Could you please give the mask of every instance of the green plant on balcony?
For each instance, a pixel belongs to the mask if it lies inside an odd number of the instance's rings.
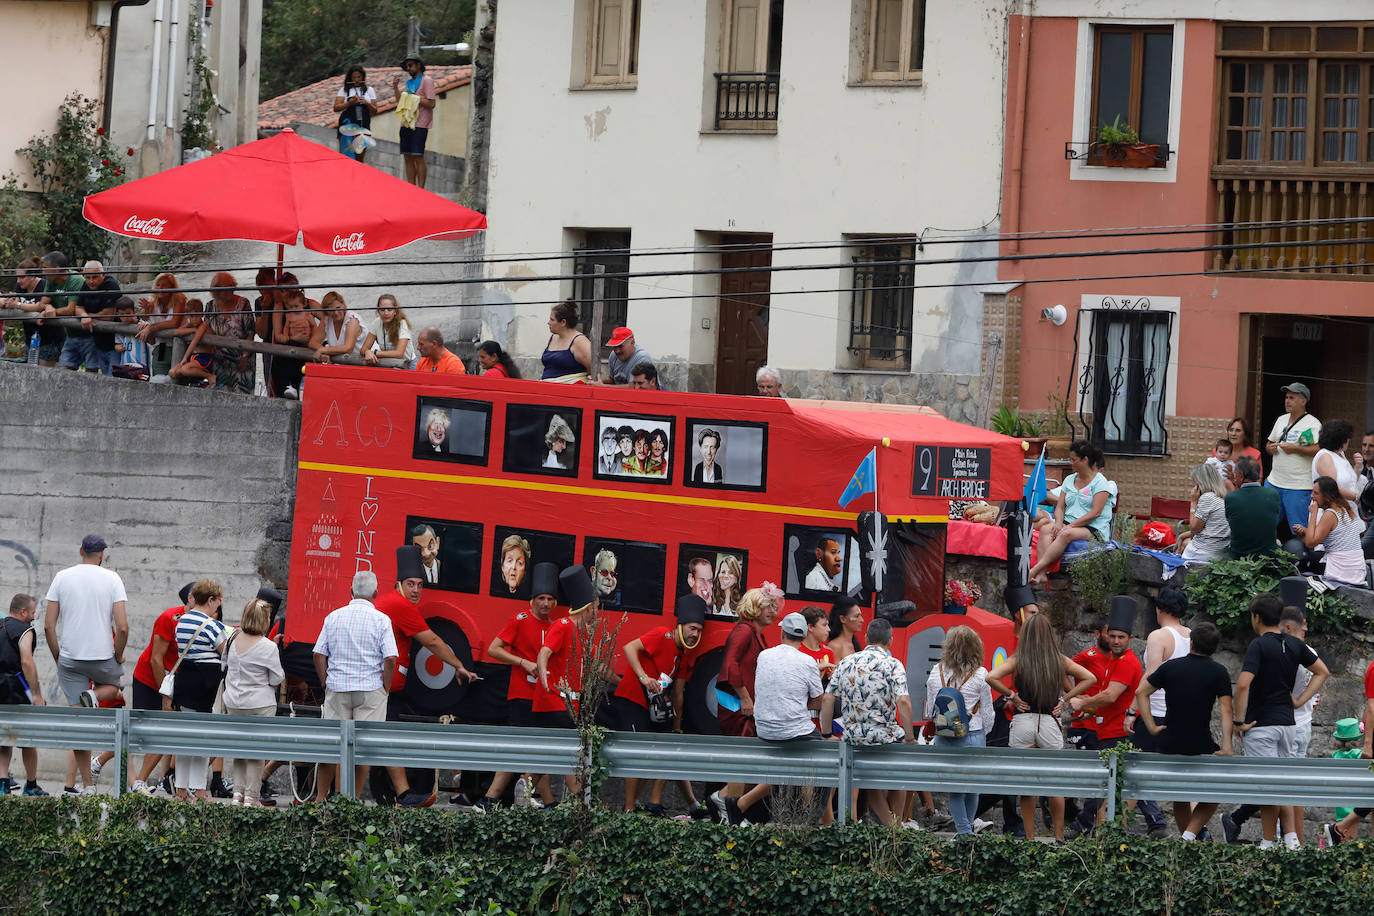
[[[1024,439],[1037,438],[1043,435],[1040,419],[1031,414],[1022,414],[1018,408],[1012,408],[1002,403],[991,418],[991,429],[998,434]]]
[[[1161,165],[1159,144],[1141,142],[1138,132],[1130,123],[1123,123],[1119,114],[1110,125],[1104,122],[1096,128],[1089,159],[1090,164],[1124,167],[1145,168]]]
[[[1111,124],[1104,123],[1097,128],[1096,137],[1098,143],[1105,146],[1115,146],[1134,145],[1140,143],[1138,133],[1129,123],[1122,124],[1119,114]]]

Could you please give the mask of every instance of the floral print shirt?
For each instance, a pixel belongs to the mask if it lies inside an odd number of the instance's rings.
[[[908,690],[905,668],[885,647],[871,645],[842,659],[831,678],[825,692],[835,695],[843,708],[844,741],[853,745],[882,745],[901,741],[904,733],[898,719],[897,702]]]

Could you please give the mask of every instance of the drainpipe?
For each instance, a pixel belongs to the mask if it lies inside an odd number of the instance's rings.
[[[180,0],[171,0],[168,33],[169,43],[167,57],[167,70],[166,111],[164,125],[167,130],[174,130],[175,108],[175,84],[177,61],[176,53],[178,40]]]
[[[145,6],[150,0],[115,0],[111,14],[110,32],[108,41],[103,106],[102,124],[106,137],[110,134],[117,45],[118,24],[121,10],[126,7]]]
[[[1007,144],[1011,159],[1004,190],[1005,198],[1003,209],[1006,219],[1002,231],[1013,234],[1021,232],[1022,223],[1022,198],[1025,125],[1028,94],[1029,59],[1031,51],[1031,34],[1035,9],[1032,2],[1021,7],[1022,26],[1019,38],[1020,53],[1017,62],[1017,88],[1012,100],[1013,118],[1009,125],[1010,133]],[[1008,241],[1008,253],[1019,254],[1022,246],[1019,237]],[[1019,267],[1013,267],[1018,274],[1022,271]],[[1007,204],[1011,205],[1009,214]]]
[[[158,95],[160,78],[161,52],[164,9],[164,0],[157,0],[154,12],[151,71],[149,89],[147,124],[147,141],[155,140]]]

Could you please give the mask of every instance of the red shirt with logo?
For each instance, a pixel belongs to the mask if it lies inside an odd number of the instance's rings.
[[[559,691],[561,682],[566,681],[566,689],[575,694],[581,690],[581,658],[583,645],[580,631],[573,617],[563,617],[551,623],[548,628],[541,648],[549,648],[552,653],[546,664],[549,689],[545,690],[541,685],[536,685],[532,705],[532,712],[567,711],[563,698]],[[577,706],[575,696],[573,706]]]
[[[646,676],[657,679],[665,674],[674,679],[680,678],[679,670],[684,652],[673,638],[677,625],[654,628],[639,638],[644,650],[639,655],[640,666]],[[633,702],[647,709],[648,704],[643,686],[626,661],[623,676],[613,695]]]
[[[408,667],[411,661],[411,643],[414,636],[430,628],[421,609],[426,604],[423,600],[418,604],[414,604],[402,594],[394,590],[376,599],[373,605],[390,619],[397,648],[397,663],[391,686],[391,692],[401,691],[405,686]]]
[[[153,638],[160,636],[166,640],[168,645],[163,656],[163,664],[165,672],[170,672],[178,660],[178,646],[175,634],[176,623],[184,612],[183,605],[165,609],[157,618],[153,626]],[[153,669],[151,663],[153,641],[151,637],[149,643],[138,658],[133,675],[135,679],[154,690],[159,688],[160,684],[155,682]]]
[[[553,621],[548,619],[542,620],[529,609],[513,615],[497,636],[512,654],[520,658],[535,661],[548,630]],[[518,667],[513,667],[509,678],[508,699],[534,700],[538,679]]]
[[[1111,704],[1090,711],[1081,718],[1075,719],[1074,725],[1095,731],[1099,740],[1124,737],[1128,734],[1124,725],[1125,714],[1134,700],[1135,693],[1143,676],[1143,666],[1133,651],[1128,650],[1116,658],[1095,645],[1075,656],[1074,661],[1088,669],[1096,677],[1096,684],[1086,692],[1084,696],[1093,696],[1105,691],[1113,681],[1125,685],[1122,695]]]

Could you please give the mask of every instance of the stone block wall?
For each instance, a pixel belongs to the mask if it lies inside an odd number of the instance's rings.
[[[128,673],[150,638],[152,622],[163,609],[177,603],[176,592],[185,582],[207,575],[225,587],[225,621],[237,623],[241,609],[262,584],[286,585],[299,423],[299,403],[81,374],[0,362],[0,442],[4,442],[5,468],[0,484],[0,596],[6,609],[13,593],[24,592],[42,599],[56,571],[79,562],[78,547],[86,533],[100,533],[110,545],[105,565],[121,575],[127,591],[131,632],[125,666]],[[44,646],[38,653],[43,685],[48,686],[56,664]]]

